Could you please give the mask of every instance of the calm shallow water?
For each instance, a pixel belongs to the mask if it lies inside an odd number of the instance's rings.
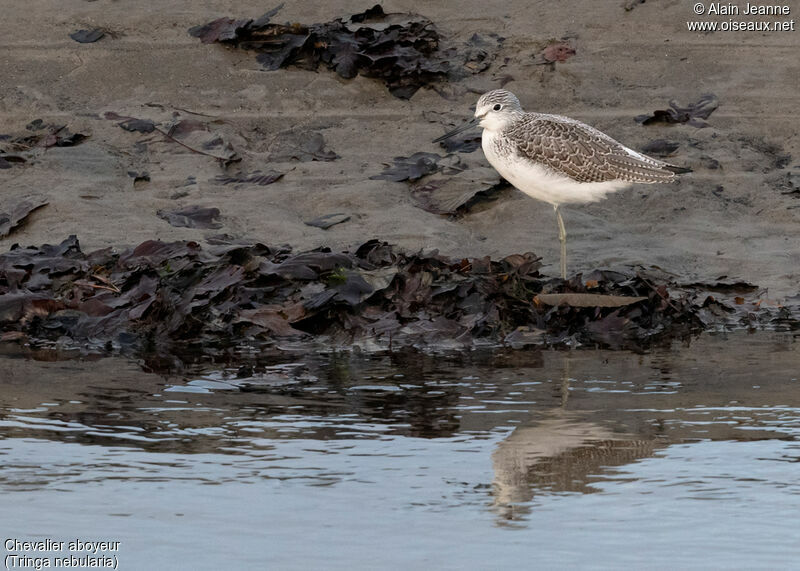
[[[389,355],[291,355],[238,368],[203,366],[170,373],[151,373],[149,364],[113,359],[41,362],[8,355],[0,358],[0,532],[4,538],[119,540],[121,568],[219,569],[224,568],[401,568],[425,566],[450,569],[511,567],[580,568],[787,568],[800,557],[800,380],[800,350],[790,334],[710,336],[643,354],[582,350],[433,356],[409,353]]]

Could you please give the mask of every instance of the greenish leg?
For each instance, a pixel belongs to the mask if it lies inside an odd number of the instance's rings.
[[[560,211],[560,205],[554,205],[554,208],[557,219],[559,230],[559,238],[561,246],[561,263],[560,267],[562,279],[566,279],[567,275],[566,274],[566,237],[567,237],[564,223]]]

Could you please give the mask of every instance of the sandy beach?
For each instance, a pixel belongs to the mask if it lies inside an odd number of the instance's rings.
[[[459,218],[431,214],[414,205],[407,183],[370,179],[395,157],[443,150],[429,141],[468,117],[479,94],[502,85],[517,94],[526,109],[567,115],[591,124],[636,150],[659,138],[679,143],[667,161],[694,169],[674,185],[634,187],[593,205],[565,209],[572,273],[603,267],[658,266],[681,282],[713,282],[722,275],[760,285],[774,300],[796,294],[800,263],[797,94],[799,32],[689,32],[686,21],[699,19],[683,1],[626,3],[544,2],[385,3],[386,12],[416,12],[430,18],[444,37],[457,42],[494,33],[505,38],[490,68],[450,86],[448,98],[424,87],[409,100],[394,98],[380,81],[361,76],[346,81],[323,67],[315,72],[292,68],[264,72],[252,52],[201,43],[186,30],[222,16],[254,19],[272,7],[256,2],[126,2],[69,0],[58,4],[34,0],[6,5],[0,27],[0,134],[20,135],[34,119],[89,135],[81,145],[33,150],[26,163],[0,171],[0,211],[34,193],[46,195],[50,204],[31,214],[24,225],[0,241],[0,248],[58,242],[76,233],[84,249],[130,245],[149,239],[198,239],[221,233],[304,250],[322,246],[349,248],[376,237],[412,251],[437,249],[445,255],[499,257],[531,250],[544,258],[545,273],[558,273],[558,233],[551,207],[514,192]],[[224,171],[217,160],[190,151],[158,134],[125,131],[107,113],[166,123],[177,118],[205,120],[243,159]],[[671,99],[685,106],[710,92],[720,103],[703,129],[692,125],[642,125],[633,118],[667,107]],[[339,1],[316,5],[289,1],[273,21],[324,22],[369,8],[361,2]],[[327,148],[340,156],[335,161],[274,160],[283,139],[307,131],[322,133]],[[174,228],[155,213],[190,205],[220,208],[220,229]],[[272,169],[286,174],[271,185],[220,183],[220,174]],[[554,65],[539,65],[536,58],[550,41],[568,37],[576,55]],[[350,220],[323,231],[304,222],[332,213],[349,214]],[[108,32],[100,41],[82,45],[68,36],[76,30],[100,27]],[[480,151],[464,156],[478,166],[488,166]],[[147,172],[151,180],[134,182],[135,175]]]

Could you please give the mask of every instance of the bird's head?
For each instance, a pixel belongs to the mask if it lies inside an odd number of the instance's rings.
[[[517,116],[523,113],[519,100],[513,93],[502,89],[498,89],[487,92],[480,97],[477,103],[473,119],[459,127],[434,140],[434,143],[444,140],[478,125],[490,131],[498,131],[502,129]]]
[[[518,98],[512,93],[506,90],[500,89],[487,92],[480,97],[477,103],[474,117],[478,120],[478,124],[485,129],[492,131],[496,131],[500,130],[508,123],[514,120],[517,115],[523,112]]]

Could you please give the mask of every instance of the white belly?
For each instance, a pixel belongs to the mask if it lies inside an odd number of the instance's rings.
[[[624,188],[632,184],[624,181],[614,181],[585,183],[576,181],[529,160],[512,155],[507,156],[498,154],[492,141],[493,133],[484,129],[482,136],[482,148],[487,159],[499,174],[519,190],[531,197],[554,205],[567,204],[578,204],[598,201],[605,198],[607,194]]]

